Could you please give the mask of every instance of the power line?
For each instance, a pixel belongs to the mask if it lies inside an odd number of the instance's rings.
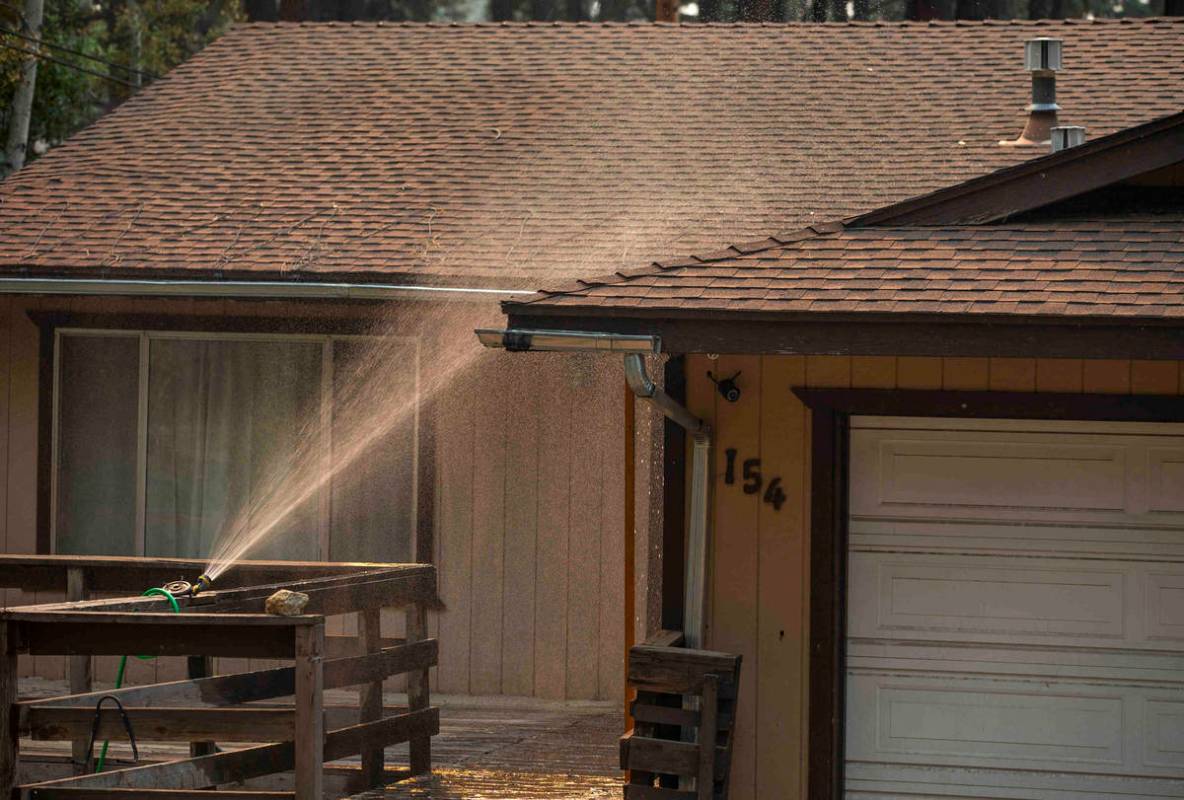
[[[0,41],[0,46],[28,56],[60,65],[70,69],[135,89],[140,89],[134,83],[103,73],[85,68],[51,56]]]
[[[5,28],[0,27],[0,34],[6,34],[37,44],[41,45],[102,64],[106,66],[122,70],[152,79],[159,78],[155,74],[123,65],[92,55],[57,44],[44,39],[40,39]]]

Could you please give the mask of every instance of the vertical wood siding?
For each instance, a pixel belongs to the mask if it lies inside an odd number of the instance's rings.
[[[616,700],[623,695],[623,512],[622,370],[619,358],[489,352],[455,381],[438,406],[436,446],[435,550],[444,610],[431,616],[428,628],[440,639],[441,663],[433,674],[434,690],[448,693],[521,695],[555,699]],[[0,296],[0,514],[5,552],[36,552],[39,330],[26,314],[29,309],[107,313],[310,317],[342,315],[373,316],[375,306],[101,298],[57,300]],[[129,660],[128,682],[177,679],[184,675],[184,659]],[[22,674],[64,677],[62,658],[22,658]],[[94,669],[97,681],[113,681],[117,658],[99,658]],[[444,336],[469,336],[468,310],[462,322],[438,325]],[[4,603],[45,602],[59,598],[8,591]],[[242,670],[258,664],[242,659],[222,659],[220,671]],[[353,620],[340,620],[329,633],[353,633]],[[401,635],[402,626],[391,621],[383,626],[385,635]]]
[[[687,361],[688,406],[712,422],[714,434],[714,502],[708,646],[741,654],[744,660],[732,787],[735,800],[805,800],[809,591],[809,413],[790,391],[792,386],[919,389],[1184,394],[1182,364],[1171,361],[1101,361],[1025,359],[799,356],[692,356]],[[764,485],[779,476],[787,499],[779,512],[762,500],[763,491],[750,495],[741,491],[743,460],[760,457]],[[728,376],[740,369],[741,401],[730,404],[717,394],[705,373]],[[725,449],[737,448],[735,485],[724,485]]]

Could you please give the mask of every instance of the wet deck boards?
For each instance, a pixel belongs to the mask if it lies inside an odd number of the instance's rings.
[[[433,740],[433,775],[362,794],[358,798],[396,800],[524,800],[605,800],[622,796],[617,744],[622,724],[620,707],[614,704],[569,704],[502,698],[484,699],[433,695],[433,702],[441,707],[441,732]],[[62,694],[62,686],[35,680],[22,680],[22,696]],[[21,742],[23,752],[69,754],[69,742]],[[184,745],[153,744],[142,747],[142,755],[182,757],[188,750]],[[389,748],[386,763],[407,763],[407,745]],[[112,742],[111,749],[114,758],[130,757],[130,750],[122,743]],[[343,698],[326,692],[326,702],[348,702]],[[387,694],[387,704],[398,704],[405,698]]]

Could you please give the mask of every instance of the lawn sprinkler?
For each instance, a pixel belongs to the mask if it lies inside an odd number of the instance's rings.
[[[171,582],[162,587],[164,591],[168,592],[172,597],[192,597],[209,589],[213,583],[213,579],[207,574],[202,573],[194,583],[190,583],[184,580],[179,580]]]

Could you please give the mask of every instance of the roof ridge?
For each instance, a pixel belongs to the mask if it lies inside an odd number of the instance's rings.
[[[794,20],[778,22],[659,22],[647,20],[615,21],[553,21],[531,20],[493,21],[336,21],[251,21],[235,22],[233,28],[403,28],[407,29],[430,28],[587,28],[676,28],[689,30],[730,28],[741,29],[768,28],[881,28],[1033,27],[1052,27],[1094,25],[1184,25],[1184,17],[1153,16],[1133,18],[1052,19],[962,20],[860,20],[813,22]]]

